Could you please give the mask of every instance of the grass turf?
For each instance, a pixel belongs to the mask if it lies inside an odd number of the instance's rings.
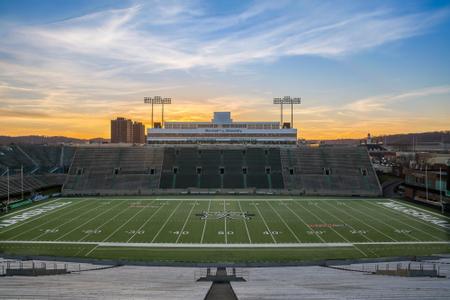
[[[59,199],[1,216],[0,223],[50,205],[63,203],[67,204],[0,229],[0,252],[21,255],[48,255],[89,258],[157,261],[212,262],[285,262],[292,261],[396,256],[403,255],[425,255],[450,252],[449,230],[429,222],[383,205],[393,201],[386,199],[300,198],[268,197],[264,196],[246,197],[213,197],[188,196],[184,197],[76,198]],[[393,202],[406,208],[425,213],[441,220],[450,222],[448,217],[404,203]],[[344,243],[346,247],[321,247],[329,243]],[[261,243],[276,246],[271,248],[258,248]],[[205,244],[213,244],[214,248],[204,248]],[[287,244],[297,246],[281,248]],[[447,242],[447,244],[436,244],[436,242]]]

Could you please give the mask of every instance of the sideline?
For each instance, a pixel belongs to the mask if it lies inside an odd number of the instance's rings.
[[[424,212],[432,214],[438,217],[446,219],[450,221],[450,217],[447,216],[439,213],[434,212],[430,210],[427,210],[417,206],[411,205],[407,203],[401,202],[394,199],[389,198],[386,200],[389,200],[393,202],[397,203],[400,205],[402,205],[410,207],[414,209],[420,210]]]
[[[367,197],[361,198],[352,198],[344,197],[346,198],[334,197],[336,198],[328,197],[321,197],[319,196],[314,198],[306,197],[289,197],[285,198],[279,197],[273,197],[273,195],[267,195],[267,198],[253,198],[247,195],[230,195],[228,198],[226,197],[217,198],[213,195],[200,195],[191,194],[178,198],[152,197],[146,198],[142,198],[130,196],[129,198],[117,197],[112,196],[108,197],[66,197],[60,198],[65,200],[72,199],[91,199],[97,201],[114,201],[118,200],[123,201],[188,201],[216,201],[220,202],[227,201],[297,201],[301,202],[306,201],[388,201],[392,199],[388,198],[384,198],[380,197],[368,198]]]
[[[26,208],[20,209],[17,211],[5,214],[5,215],[0,216],[0,220],[2,220],[4,218],[10,217],[16,215],[16,214],[24,212],[31,209],[34,209],[43,205],[47,204],[60,200],[65,199],[60,197],[52,200],[44,201],[41,203],[36,205],[32,205],[32,206]]]
[[[413,241],[395,242],[366,242],[344,243],[267,243],[251,244],[247,243],[237,244],[209,243],[210,244],[192,243],[187,243],[183,244],[177,243],[137,243],[115,242],[94,242],[48,241],[29,241],[19,240],[15,241],[11,240],[6,240],[4,241],[0,241],[0,243],[19,244],[53,244],[94,245],[98,245],[98,247],[111,247],[140,248],[318,248],[349,247],[353,247],[357,245],[410,245],[433,244],[446,244],[450,245],[450,241],[425,241],[417,242]]]

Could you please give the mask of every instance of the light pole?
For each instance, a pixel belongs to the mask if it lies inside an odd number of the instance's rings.
[[[282,127],[283,125],[283,104],[290,104],[291,108],[291,128],[294,128],[293,122],[293,118],[294,104],[301,104],[301,99],[300,97],[296,97],[292,98],[289,96],[285,96],[282,98],[274,98],[273,100],[273,104],[280,104],[280,123]]]
[[[163,127],[164,121],[164,105],[167,104],[171,104],[171,98],[163,98],[160,96],[156,96],[152,97],[144,97],[144,103],[147,104],[151,104],[151,128],[155,127],[154,126],[154,105],[157,104],[161,104],[162,106],[162,115],[161,124]]]
[[[10,200],[10,181],[9,166],[7,169],[7,200],[6,211],[8,211],[8,208]]]
[[[441,213],[444,214],[444,205],[442,195],[443,190],[442,183],[442,169],[440,166],[439,171],[439,191],[440,197],[441,209]]]

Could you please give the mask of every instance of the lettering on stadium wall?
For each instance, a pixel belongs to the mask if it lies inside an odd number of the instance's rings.
[[[217,133],[240,133],[244,132],[240,129],[205,129],[205,132],[210,133],[208,132]]]
[[[0,220],[0,228],[4,228],[13,225],[17,223],[31,218],[42,214],[58,208],[62,207],[71,203],[70,201],[68,202],[62,202],[51,204],[46,205],[40,208],[31,210],[4,220]]]
[[[384,206],[401,212],[417,218],[422,220],[433,224],[447,229],[450,229],[450,224],[445,220],[436,217],[426,213],[397,204],[392,202],[377,202],[380,204]]]

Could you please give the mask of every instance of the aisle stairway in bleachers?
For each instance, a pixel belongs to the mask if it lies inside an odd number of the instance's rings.
[[[217,148],[197,147],[170,147],[165,149],[163,168],[160,187],[164,189],[184,189],[188,188],[211,189],[282,189],[283,187],[279,149],[275,148],[270,149],[266,149],[259,147],[237,147],[229,148],[225,147],[221,149]]]
[[[163,157],[163,148],[133,147],[79,147],[76,152],[65,183],[63,188],[63,192],[68,195],[77,194],[132,194],[151,193],[159,187],[160,181],[161,168]]]
[[[295,190],[308,195],[358,195],[375,196],[380,195],[381,191],[376,175],[373,169],[366,149],[362,147],[323,147],[319,148],[286,148],[282,149],[282,154],[283,176],[286,189]]]
[[[379,196],[381,192],[380,187],[366,150],[358,147],[334,147],[312,148],[291,146],[287,147],[267,146],[225,145],[202,145],[198,146],[144,146],[116,147],[112,146],[96,147],[81,147],[76,150],[63,191],[67,195],[82,194],[138,194],[205,192],[222,193],[239,192],[252,193],[256,192],[301,195]]]

